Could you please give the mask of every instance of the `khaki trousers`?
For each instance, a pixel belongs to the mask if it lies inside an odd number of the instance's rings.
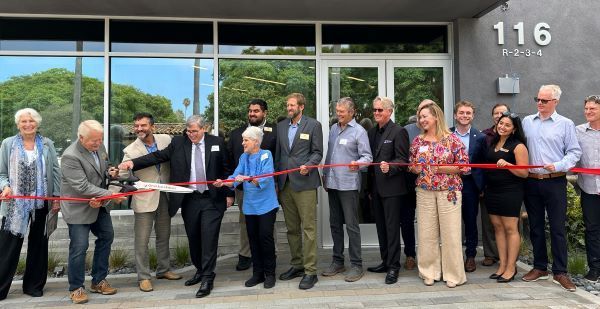
[[[291,266],[297,269],[304,269],[306,275],[317,275],[317,243],[316,239],[317,233],[316,220],[317,198],[317,193],[316,189],[297,192],[292,189],[287,181],[279,194],[280,200],[284,214],[285,221],[287,229],[287,235],[291,256]]]
[[[447,200],[448,191],[434,191],[417,188],[417,218],[418,246],[417,255],[419,274],[421,278],[426,279],[449,281],[459,285],[467,281],[463,263],[461,224],[461,192],[457,192],[457,199],[456,203]]]

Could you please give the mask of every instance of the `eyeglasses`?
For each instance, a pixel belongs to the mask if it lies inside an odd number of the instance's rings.
[[[379,112],[380,113],[384,111],[384,109],[378,108],[373,108],[373,112]]]
[[[591,102],[600,103],[600,95],[590,95],[585,98],[584,102]]]
[[[502,113],[502,116],[504,116],[508,117],[512,119],[517,119],[519,117],[518,114],[509,112],[507,111],[506,111]]]
[[[534,97],[534,102],[541,102],[542,104],[546,104],[552,101],[554,101],[557,99],[543,99],[536,97]]]

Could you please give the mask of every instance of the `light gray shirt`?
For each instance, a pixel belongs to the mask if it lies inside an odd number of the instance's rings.
[[[590,127],[589,121],[588,123],[582,124],[576,127],[576,132],[579,143],[582,150],[582,154],[578,166],[585,168],[600,168],[600,130],[596,130]],[[587,194],[600,194],[600,175],[582,174],[584,173],[578,175],[578,179],[577,181],[580,188]]]
[[[353,119],[342,129],[338,123],[332,125],[329,136],[328,149],[325,164],[347,164],[353,161],[364,163],[371,163],[373,159],[366,130]],[[334,189],[343,191],[358,190],[360,187],[360,172],[356,171],[352,171],[347,167],[336,167],[334,168],[324,168],[323,171],[326,187],[330,189]],[[365,170],[368,166],[361,166]]]

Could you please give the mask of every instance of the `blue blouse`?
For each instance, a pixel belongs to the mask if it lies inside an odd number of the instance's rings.
[[[257,178],[258,186],[248,181],[243,182],[243,188],[244,192],[243,199],[243,213],[246,215],[261,215],[279,207],[275,187],[274,177]],[[261,149],[256,153],[250,155],[244,152],[240,157],[238,165],[234,172],[228,179],[232,179],[239,175],[250,176],[273,173],[274,171],[273,158],[270,151]],[[233,188],[237,187],[240,183],[234,182]]]

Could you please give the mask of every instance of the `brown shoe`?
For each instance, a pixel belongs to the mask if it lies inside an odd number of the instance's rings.
[[[414,270],[416,266],[416,262],[414,257],[410,256],[409,255],[406,259],[404,266],[406,270]]]
[[[573,292],[577,289],[575,285],[571,280],[568,275],[563,273],[564,274],[555,274],[553,277],[553,281],[554,283],[559,285],[564,289],[568,291]]]
[[[535,269],[530,270],[527,274],[522,277],[522,280],[528,282],[534,282],[541,279],[542,280],[547,280],[548,278],[548,273],[549,272],[540,270],[533,268]]]
[[[74,304],[80,304],[87,303],[89,299],[87,294],[84,288],[80,286],[80,288],[74,290],[70,292],[70,298]]]
[[[147,279],[146,279],[139,281],[139,289],[144,292],[148,292],[153,291],[153,287],[151,281]]]
[[[110,286],[110,285],[105,279],[96,284],[92,284],[90,288],[92,292],[97,293],[99,293],[103,295],[112,295],[117,293],[117,289]]]
[[[157,274],[156,277],[158,279],[177,280],[183,279],[182,278],[182,276],[171,271],[167,271],[167,272],[161,274]]]
[[[481,265],[489,267],[490,266],[494,265],[496,263],[496,259],[495,259],[491,257],[485,257],[483,261],[482,260]]]
[[[465,271],[468,272],[473,272],[476,270],[476,266],[475,259],[474,257],[468,257],[465,262],[464,265]]]

